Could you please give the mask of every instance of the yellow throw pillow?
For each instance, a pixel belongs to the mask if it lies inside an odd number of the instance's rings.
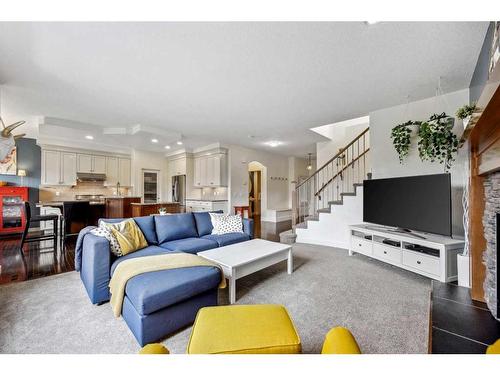
[[[129,219],[116,223],[103,223],[104,226],[108,228],[112,232],[119,244],[123,255],[142,249],[148,245],[146,240],[142,232],[136,223],[133,219]]]

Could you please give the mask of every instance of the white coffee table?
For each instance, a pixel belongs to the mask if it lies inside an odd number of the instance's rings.
[[[290,275],[293,271],[293,263],[292,248],[290,245],[258,239],[247,241],[200,252],[196,254],[221,266],[225,276],[229,282],[229,299],[231,304],[235,303],[236,287],[236,280],[253,273],[285,260],[287,260],[287,271]]]

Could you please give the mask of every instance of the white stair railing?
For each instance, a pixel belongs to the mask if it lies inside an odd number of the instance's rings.
[[[355,193],[355,184],[361,184],[366,177],[369,170],[369,128],[367,128],[337,153],[337,154],[305,180],[297,185],[293,193],[293,207],[292,226],[294,231],[297,225],[306,221],[307,219],[314,218],[318,215],[318,210],[330,208],[331,204],[341,202],[344,193]]]

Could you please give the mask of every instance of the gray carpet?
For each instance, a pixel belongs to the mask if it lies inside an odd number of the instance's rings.
[[[347,251],[314,245],[295,244],[294,249],[295,270],[292,275],[287,275],[285,262],[241,279],[237,283],[237,304],[270,303],[283,304],[288,309],[301,338],[304,353],[320,353],[323,337],[331,327],[339,325],[347,327],[352,331],[364,353],[426,353],[428,342],[430,280],[420,276],[359,255],[348,257]],[[54,276],[0,286],[0,353],[136,353],[139,347],[124,321],[113,317],[109,304],[94,306],[90,303],[76,271]],[[189,327],[167,338],[164,342],[173,353],[184,353],[191,329]],[[220,304],[227,304],[227,289],[220,292]]]

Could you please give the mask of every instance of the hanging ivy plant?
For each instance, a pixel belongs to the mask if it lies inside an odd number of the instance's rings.
[[[411,120],[404,123],[399,124],[392,129],[391,134],[391,138],[392,140],[401,164],[408,154],[411,142],[411,136],[412,130],[409,126],[416,125],[420,126],[421,122],[417,121],[411,121]]]
[[[465,105],[457,110],[456,115],[458,118],[463,120],[464,119],[472,115],[472,114],[476,109],[476,103],[472,103],[471,105]]]
[[[450,117],[443,112],[442,114],[435,114],[427,121],[420,124],[418,135],[419,136],[418,147],[419,155],[422,161],[427,160],[433,162],[438,161],[443,164],[444,162],[445,171],[449,170],[458,150],[459,144],[458,138],[452,131],[454,124],[454,119]]]

